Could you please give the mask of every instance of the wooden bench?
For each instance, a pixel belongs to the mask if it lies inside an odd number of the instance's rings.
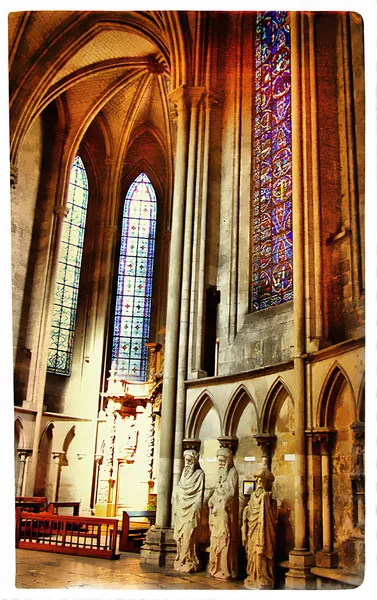
[[[24,512],[16,508],[16,547],[19,548],[95,557],[113,559],[118,559],[120,555],[116,553],[116,547],[118,519],[114,518],[89,517],[58,515],[47,513],[30,513]]]
[[[123,510],[122,526],[120,534],[119,547],[119,551],[125,551],[136,548],[134,546],[140,546],[145,539],[146,534],[152,522],[155,523],[156,511],[154,510],[144,510],[140,511],[130,510]],[[134,519],[148,518],[150,522],[139,522]]]

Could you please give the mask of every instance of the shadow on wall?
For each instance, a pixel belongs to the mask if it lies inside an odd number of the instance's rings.
[[[278,509],[277,537],[276,544],[276,561],[280,562],[288,559],[289,553],[294,547],[294,535],[291,523],[292,510],[286,501],[282,501]]]

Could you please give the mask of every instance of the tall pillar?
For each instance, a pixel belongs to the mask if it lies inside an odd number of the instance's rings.
[[[333,552],[332,514],[332,497],[331,466],[331,450],[335,439],[336,431],[328,428],[323,428],[315,431],[313,441],[318,441],[320,445],[321,463],[322,502],[322,550],[316,554],[316,565],[329,568],[336,567],[338,562],[336,553]]]
[[[161,423],[159,470],[158,481],[158,498],[156,518],[156,525],[160,527],[170,527],[173,456],[173,447],[175,420],[175,410],[177,375],[179,325],[182,273],[183,230],[185,210],[187,163],[187,143],[188,131],[186,93],[185,86],[180,86],[169,95],[176,107],[178,115],[177,120],[177,137],[172,218],[172,231],[170,249],[168,284],[167,313],[162,403],[163,407]]]
[[[188,148],[188,112],[185,86],[181,86],[170,93],[170,98],[174,104],[177,112],[177,133],[172,218],[167,300],[167,310],[162,401],[162,413],[160,435],[160,448],[158,478],[158,496],[157,501],[156,524],[149,529],[145,542],[141,550],[141,562],[158,565],[173,565],[176,547],[171,528],[170,529],[175,419],[175,410],[177,385],[178,345],[179,335],[183,250],[183,238],[185,215],[186,185]]]
[[[58,266],[58,255],[63,219],[68,213],[69,209],[64,205],[55,206],[54,213],[54,223],[51,237],[52,241],[52,247],[50,251],[49,262],[46,278],[46,285],[42,311],[42,321],[40,327],[40,333],[37,351],[31,355],[34,363],[30,370],[33,371],[33,381],[29,383],[27,401],[36,405],[36,416],[33,445],[30,469],[29,486],[30,495],[33,495],[36,478],[39,445],[41,432],[47,366],[51,324],[55,290],[55,283]]]
[[[183,465],[182,452],[185,422],[185,405],[186,401],[185,382],[187,375],[188,344],[189,322],[190,290],[192,271],[194,197],[195,191],[196,169],[197,141],[198,117],[199,104],[205,89],[201,87],[187,88],[187,97],[190,108],[190,123],[188,156],[185,218],[182,275],[178,357],[175,430],[174,451],[173,482],[173,488],[178,483]]]
[[[293,589],[315,588],[315,580],[309,571],[314,564],[314,557],[308,549],[307,531],[306,464],[305,415],[306,398],[305,371],[304,355],[305,351],[305,316],[304,257],[303,204],[302,143],[302,86],[301,81],[303,22],[303,15],[299,12],[290,12],[291,32],[291,78],[292,100],[292,223],[293,245],[293,282],[294,304],[294,335],[295,407],[295,517],[294,548],[289,555],[289,570],[286,576],[286,587]]]

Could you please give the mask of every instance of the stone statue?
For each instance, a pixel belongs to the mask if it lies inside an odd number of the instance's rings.
[[[208,501],[209,511],[210,544],[209,565],[209,573],[214,577],[224,580],[235,578],[237,574],[238,544],[237,532],[238,528],[238,472],[234,466],[232,452],[227,448],[221,448],[217,451],[218,471],[218,481],[213,494]]]
[[[277,511],[276,501],[272,498],[271,487],[274,477],[268,468],[262,468],[256,475],[256,489],[251,495],[250,499],[243,512],[242,523],[242,542],[245,547],[247,563],[247,577],[244,583],[247,588],[266,589],[274,589],[274,557],[276,545]]]
[[[196,451],[191,449],[184,451],[184,459],[185,465],[178,485],[174,491],[172,499],[173,509],[173,516],[174,538],[177,544],[177,553],[174,565],[175,570],[183,572],[193,572],[199,570],[200,566],[200,562],[197,555],[198,531],[198,526],[200,522],[203,501],[204,489],[204,472],[199,465],[199,456]]]

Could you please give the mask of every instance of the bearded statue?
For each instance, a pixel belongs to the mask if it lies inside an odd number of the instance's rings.
[[[179,483],[173,493],[172,500],[172,509],[174,533],[174,538],[177,544],[177,553],[174,565],[175,570],[183,572],[191,572],[198,571],[200,567],[200,562],[197,554],[198,536],[198,525],[200,524],[204,491],[204,471],[200,468],[199,461],[199,454],[194,450],[184,450],[184,466]]]
[[[238,543],[238,497],[239,493],[238,484],[238,473],[233,463],[233,458],[231,450],[227,448],[221,448],[217,451],[218,473],[218,480],[213,494],[208,501],[209,511],[210,544],[209,567],[209,572],[213,577],[224,580],[237,577]]]

